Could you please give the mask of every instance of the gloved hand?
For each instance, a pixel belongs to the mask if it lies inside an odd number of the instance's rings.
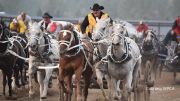
[[[80,33],[80,38],[83,39],[87,38],[87,36],[86,36],[84,32],[84,34]]]
[[[172,29],[171,31],[171,35],[174,35],[174,31]]]

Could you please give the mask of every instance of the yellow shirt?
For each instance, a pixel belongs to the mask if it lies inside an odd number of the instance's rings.
[[[19,20],[17,24],[15,26],[14,22],[11,22],[9,28],[10,26],[10,30],[15,31],[21,33],[25,33],[26,29],[26,26],[22,20]]]
[[[76,24],[75,26],[78,31],[81,32],[81,25],[80,24]],[[86,29],[86,34],[87,34],[89,30],[88,31],[88,26]]]
[[[89,13],[88,16],[89,25],[88,26],[88,32],[86,28],[86,33],[90,32],[91,34],[93,32],[93,28],[94,28],[96,24],[96,20],[93,16],[92,13]],[[109,18],[109,15],[106,13],[104,13],[101,17],[100,19],[104,19]]]

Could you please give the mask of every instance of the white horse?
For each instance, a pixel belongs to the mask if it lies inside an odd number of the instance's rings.
[[[115,20],[114,22],[117,24],[116,27],[117,28],[120,30],[121,28],[121,32],[122,30],[125,35],[126,36],[127,36],[134,40],[137,40],[137,38],[141,38],[143,34],[138,32],[137,31],[135,27],[135,26],[130,23],[126,21],[120,20]],[[120,28],[117,27],[118,25],[119,27]]]
[[[94,54],[95,54],[93,58],[94,58],[95,64],[95,69],[97,78],[97,82],[99,85],[101,89],[103,95],[106,100],[108,99],[108,98],[105,93],[103,86],[103,78],[106,78],[108,86],[108,90],[110,87],[110,78],[108,74],[108,69],[107,65],[108,67],[107,60],[104,58],[106,58],[108,46],[110,45],[109,43],[111,39],[110,35],[108,34],[112,33],[112,29],[113,27],[111,22],[110,24],[110,19],[104,19],[102,20],[97,20],[97,23],[94,30],[93,31],[92,37],[95,49],[94,50]]]
[[[40,28],[41,27],[37,24],[39,23],[33,22],[35,23],[30,24],[29,33],[29,37],[28,35],[29,41],[29,61],[29,95],[30,97],[34,94],[32,81],[32,77],[35,72],[37,72],[38,80],[40,87],[40,100],[45,99],[47,96],[47,91],[49,80],[52,74],[53,68],[48,68],[48,66],[51,67],[56,65],[58,65],[54,62],[59,59],[59,55],[58,42],[57,40],[50,38],[47,44],[45,44],[45,35]],[[43,54],[45,51],[45,46],[47,46],[48,44],[48,52],[50,52],[50,54],[46,57],[48,57],[47,61],[46,58],[45,60]],[[43,69],[37,68],[40,66],[47,66],[47,68]]]
[[[121,96],[121,94],[119,94],[119,86],[117,85],[118,80],[123,81],[125,85],[125,91],[129,93],[130,94],[132,90],[136,85],[137,78],[139,69],[140,69],[141,63],[141,56],[139,48],[137,44],[131,38],[123,36],[123,35],[118,33],[114,33],[113,37],[112,38],[112,43],[108,51],[108,71],[110,76],[113,83],[112,84],[114,91],[113,95],[114,99],[120,100]],[[125,99],[127,99],[126,97]]]
[[[94,31],[93,32],[92,39],[95,40],[96,40],[96,44],[100,45],[99,43],[107,44],[107,48],[110,44],[111,49],[109,50],[114,50],[110,52],[108,50],[107,54],[109,58],[106,56],[99,61],[102,62],[105,58],[105,60],[108,59],[108,68],[105,71],[109,73],[101,72],[100,68],[102,67],[96,68],[96,71],[97,79],[102,82],[100,82],[100,85],[101,87],[103,82],[101,80],[105,74],[110,74],[106,76],[108,77],[110,76],[112,81],[113,81],[112,85],[114,89],[114,99],[118,99],[118,101],[120,97],[119,92],[120,94],[120,90],[119,86],[120,82],[118,81],[125,81],[126,88],[128,89],[128,92],[130,92],[132,88],[133,88],[131,84],[134,84],[136,80],[138,70],[140,69],[141,60],[141,56],[140,51],[136,43],[131,39],[127,37],[124,37],[124,28],[122,24],[118,23],[110,23],[110,19],[107,19],[103,20],[98,20]],[[122,44],[116,49],[114,49],[114,45],[111,44]],[[128,58],[126,55],[124,59],[123,60],[122,56],[124,57],[124,52],[128,52]],[[101,48],[99,48],[99,51],[102,51]],[[125,42],[127,46],[124,46]],[[125,40],[127,41],[124,42],[124,39]],[[108,82],[110,83],[109,79]],[[122,63],[120,62],[121,60],[122,62]],[[109,87],[111,87],[110,84]],[[112,34],[115,33],[117,34]],[[113,35],[113,40],[112,38]],[[123,36],[124,38],[121,37]]]

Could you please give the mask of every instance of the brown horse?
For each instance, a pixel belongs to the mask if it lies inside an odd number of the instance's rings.
[[[67,25],[65,28],[58,33],[59,35],[59,40],[60,44],[59,45],[60,51],[59,70],[59,76],[60,90],[64,89],[63,90],[63,94],[64,95],[60,94],[60,100],[63,101],[65,96],[65,101],[71,101],[72,89],[72,77],[74,73],[76,78],[75,80],[76,86],[75,92],[75,96],[77,101],[85,101],[87,100],[88,92],[88,88],[90,84],[91,78],[93,73],[92,69],[93,55],[93,47],[91,43],[87,40],[84,39],[80,41],[79,37],[78,36],[78,32],[74,29],[73,25]],[[82,77],[84,80],[83,98],[82,96],[82,92],[80,83]]]

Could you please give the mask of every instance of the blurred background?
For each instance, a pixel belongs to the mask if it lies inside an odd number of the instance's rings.
[[[48,12],[53,16],[57,18],[82,18],[88,14],[91,10],[90,9],[94,3],[98,3],[103,6],[105,7],[104,11],[109,13],[112,18],[117,18],[125,20],[155,20],[168,21],[172,21],[176,16],[180,15],[180,8],[179,3],[180,5],[180,0],[0,0],[0,12],[5,12],[11,14],[18,14],[22,11],[28,12],[27,13],[31,16],[41,16],[44,12]]]

